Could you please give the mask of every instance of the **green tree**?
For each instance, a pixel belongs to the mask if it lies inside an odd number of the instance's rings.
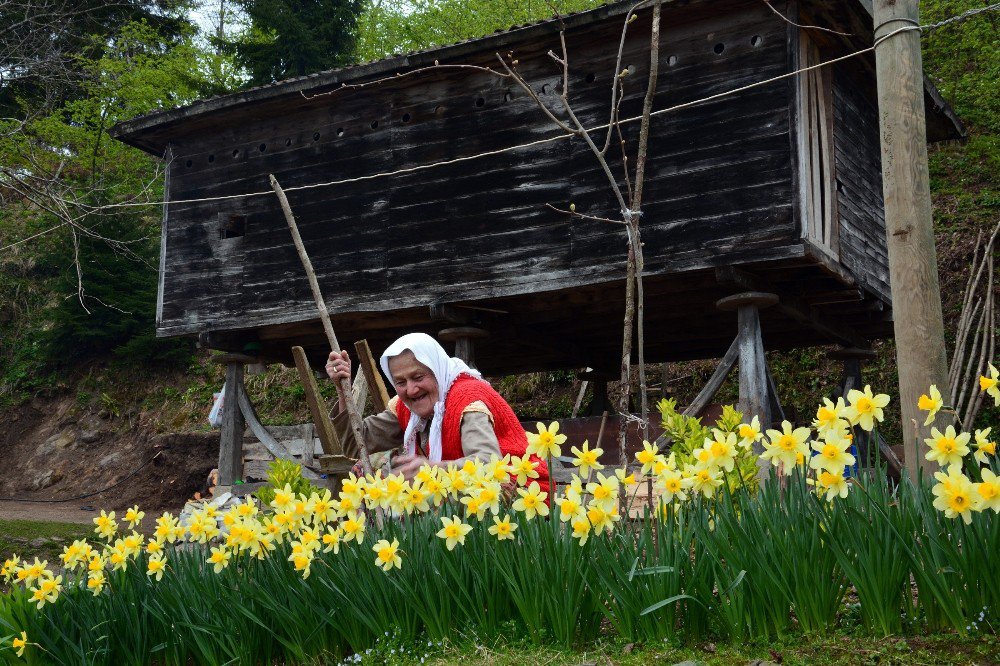
[[[249,24],[249,29],[240,36],[228,40],[216,38],[216,42],[224,51],[233,55],[237,63],[246,69],[249,75],[248,85],[260,85],[283,79],[335,68],[351,63],[355,52],[357,21],[364,0],[236,0]]]

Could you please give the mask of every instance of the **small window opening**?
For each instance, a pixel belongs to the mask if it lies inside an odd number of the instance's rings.
[[[585,78],[585,80],[588,84],[590,83],[594,83],[596,79],[596,75],[593,73],[588,73]]]
[[[505,103],[509,103],[513,98],[513,94],[509,91],[504,93],[503,100]]]
[[[215,160],[215,156],[214,154],[210,154],[208,157],[208,161],[209,163],[213,163]]]
[[[718,43],[714,46],[713,50],[715,54],[720,55],[724,52],[726,46],[722,43]]]
[[[481,97],[480,97],[476,99],[475,104],[476,107],[479,108],[483,107],[485,104],[485,99]]]
[[[288,147],[292,145],[292,140],[291,138],[287,138],[285,141],[285,146]]]
[[[313,141],[317,141],[319,140],[321,135],[320,134],[319,132],[316,132],[312,135]]]
[[[193,161],[189,159],[185,162],[186,167],[190,168],[193,165]]]
[[[676,55],[670,55],[667,59],[667,64],[670,66],[674,66],[678,63],[678,59]]]
[[[246,215],[232,215],[228,216],[219,227],[219,239],[225,239],[237,238],[245,236],[246,230]]]
[[[411,121],[412,117],[410,113],[404,113],[401,119],[403,123],[408,123]]]
[[[337,137],[343,137],[345,133],[345,132],[344,128],[338,128],[336,132]]]
[[[259,152],[263,153],[264,152],[265,152],[267,147],[265,143],[263,143],[259,145]]]
[[[232,152],[232,157],[235,159],[239,157],[240,153],[239,149],[234,149]]]
[[[370,124],[371,129],[377,129],[379,125],[379,121],[377,120],[373,120]]]
[[[751,38],[750,42],[753,47],[757,47],[761,45],[762,41],[762,37],[759,35],[755,35]]]

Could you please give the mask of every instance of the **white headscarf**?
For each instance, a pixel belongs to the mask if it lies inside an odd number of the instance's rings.
[[[449,357],[440,344],[429,335],[422,333],[411,333],[401,337],[388,347],[380,358],[381,369],[391,384],[395,384],[389,369],[389,360],[407,350],[412,352],[416,360],[430,369],[438,383],[438,400],[435,404],[429,437],[429,461],[433,463],[440,462],[442,454],[442,428],[446,397],[455,379],[462,373],[481,379],[481,373],[471,368],[459,358]],[[417,438],[425,426],[426,420],[412,412],[404,436],[404,444],[408,454],[413,455],[416,450]]]

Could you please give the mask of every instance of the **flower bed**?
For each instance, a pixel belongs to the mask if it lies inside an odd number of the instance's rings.
[[[221,513],[207,504],[183,523],[169,513],[159,517],[153,538],[122,530],[113,511],[94,519],[99,542],[77,541],[64,549],[61,575],[44,562],[7,559],[1,573],[16,585],[0,599],[0,661],[33,663],[172,664],[272,663],[364,651],[388,631],[408,641],[422,635],[434,642],[461,634],[486,638],[514,634],[565,645],[596,635],[604,622],[627,641],[740,640],[830,630],[848,614],[872,635],[943,631],[965,634],[996,631],[990,611],[1000,605],[1000,578],[992,575],[991,560],[1000,550],[1000,483],[989,428],[971,433],[934,430],[925,454],[944,468],[934,477],[891,487],[881,473],[850,477],[852,431],[874,429],[889,398],[866,389],[820,407],[812,428],[783,427],[765,432],[730,408],[711,429],[677,414],[669,401],[659,405],[674,448],[667,456],[648,444],[637,454],[636,470],[605,470],[587,442],[571,448],[580,474],[551,500],[539,489],[531,460],[517,458],[422,470],[412,482],[395,476],[347,480],[336,499],[328,491],[300,494],[289,485],[274,489],[269,508],[250,499]],[[556,425],[538,426],[528,454],[559,457],[565,438]],[[657,496],[639,520],[621,519],[647,478]],[[769,482],[758,484],[754,443],[763,446],[762,459],[771,463]],[[932,423],[943,406],[933,388],[920,402]],[[132,530],[144,516],[136,506],[122,520]],[[982,384],[1000,402],[995,373]]]

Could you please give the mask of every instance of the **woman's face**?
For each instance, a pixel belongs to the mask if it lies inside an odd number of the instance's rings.
[[[410,350],[406,350],[400,354],[389,359],[388,366],[397,392],[406,407],[413,413],[424,419],[433,417],[434,405],[438,401],[439,391],[437,380],[429,368],[418,361]]]

